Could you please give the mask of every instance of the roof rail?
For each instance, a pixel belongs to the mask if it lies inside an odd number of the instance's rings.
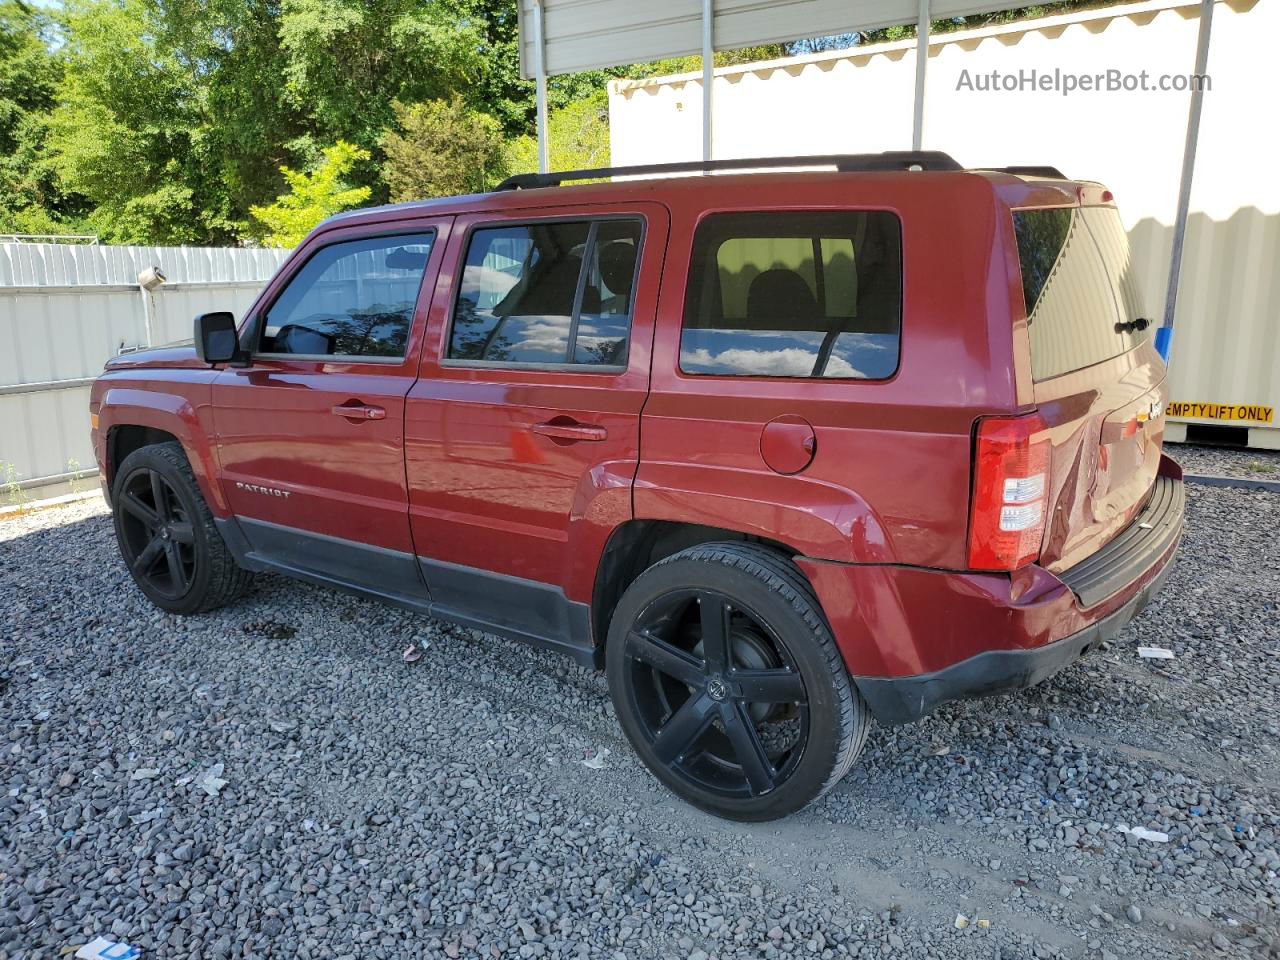
[[[965,169],[948,154],[938,151],[889,151],[876,154],[827,155],[694,161],[588,169],[547,173],[532,173],[510,176],[496,186],[497,191],[556,186],[568,181],[604,178],[618,176],[653,176],[678,173],[696,173],[707,174],[722,171],[772,169],[804,167],[833,167],[840,172],[907,170],[959,171]]]
[[[1070,179],[1055,167],[1044,165],[1029,165],[1023,166],[983,167],[981,169],[1021,176],[1043,177],[1061,179]]]

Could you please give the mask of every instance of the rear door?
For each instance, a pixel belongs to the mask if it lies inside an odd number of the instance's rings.
[[[1052,445],[1050,510],[1040,562],[1052,571],[1068,568],[1096,551],[1127,525],[1145,501],[1157,474],[1163,441],[1166,369],[1151,340],[1154,333],[1131,262],[1126,234],[1114,206],[1087,202],[1083,205],[1020,209],[1012,214],[1026,320],[1015,329],[1028,354],[1034,400],[1049,426]]]
[[[247,366],[224,368],[213,384],[213,402],[224,491],[256,557],[317,577],[354,583],[394,596],[421,596],[422,590],[410,539],[404,464],[404,399],[417,374],[420,341],[425,330],[429,295],[448,237],[449,217],[398,223],[375,235],[368,227],[331,232],[313,239],[292,270],[270,287],[251,318],[252,358]]]
[[[596,561],[612,528],[631,516],[631,487],[638,461],[640,413],[647,395],[656,298],[667,234],[666,208],[650,202],[459,217],[447,257],[453,273],[442,275],[419,377],[407,398],[406,451],[412,535],[434,602],[454,614],[482,613],[491,625],[512,632],[581,639]]]

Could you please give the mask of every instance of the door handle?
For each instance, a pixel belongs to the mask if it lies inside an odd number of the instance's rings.
[[[601,426],[582,424],[573,421],[565,422],[550,421],[534,424],[529,428],[531,432],[554,439],[569,441],[603,441],[607,439],[607,430]]]
[[[359,404],[340,404],[332,407],[331,413],[354,421],[379,420],[385,419],[386,415],[385,409],[379,406]]]

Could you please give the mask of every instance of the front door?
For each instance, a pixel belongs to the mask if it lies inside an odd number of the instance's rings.
[[[421,598],[424,592],[414,560],[408,522],[403,443],[404,399],[417,374],[418,356],[432,289],[447,240],[448,218],[396,223],[395,232],[371,236],[367,228],[322,234],[293,259],[293,269],[269,288],[250,317],[251,363],[244,368],[227,367],[214,382],[213,405],[224,492],[257,559],[323,580],[352,583],[391,597]]]
[[[611,529],[631,516],[631,487],[638,462],[640,414],[647,394],[654,319],[668,220],[665,208],[652,202],[615,207],[590,206],[457,219],[446,262],[455,265],[452,277],[443,277],[424,349],[421,373],[406,401],[406,450],[412,535],[435,606],[443,613],[528,639],[572,644],[580,650],[591,642],[587,613],[597,561]]]

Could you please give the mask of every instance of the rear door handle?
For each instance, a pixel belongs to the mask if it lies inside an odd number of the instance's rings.
[[[551,421],[533,424],[530,428],[531,432],[551,438],[572,441],[603,441],[607,439],[607,431],[604,427],[573,422],[557,422]]]
[[[383,407],[373,405],[355,404],[340,404],[332,407],[331,413],[354,421],[379,420],[385,419],[387,413]]]

